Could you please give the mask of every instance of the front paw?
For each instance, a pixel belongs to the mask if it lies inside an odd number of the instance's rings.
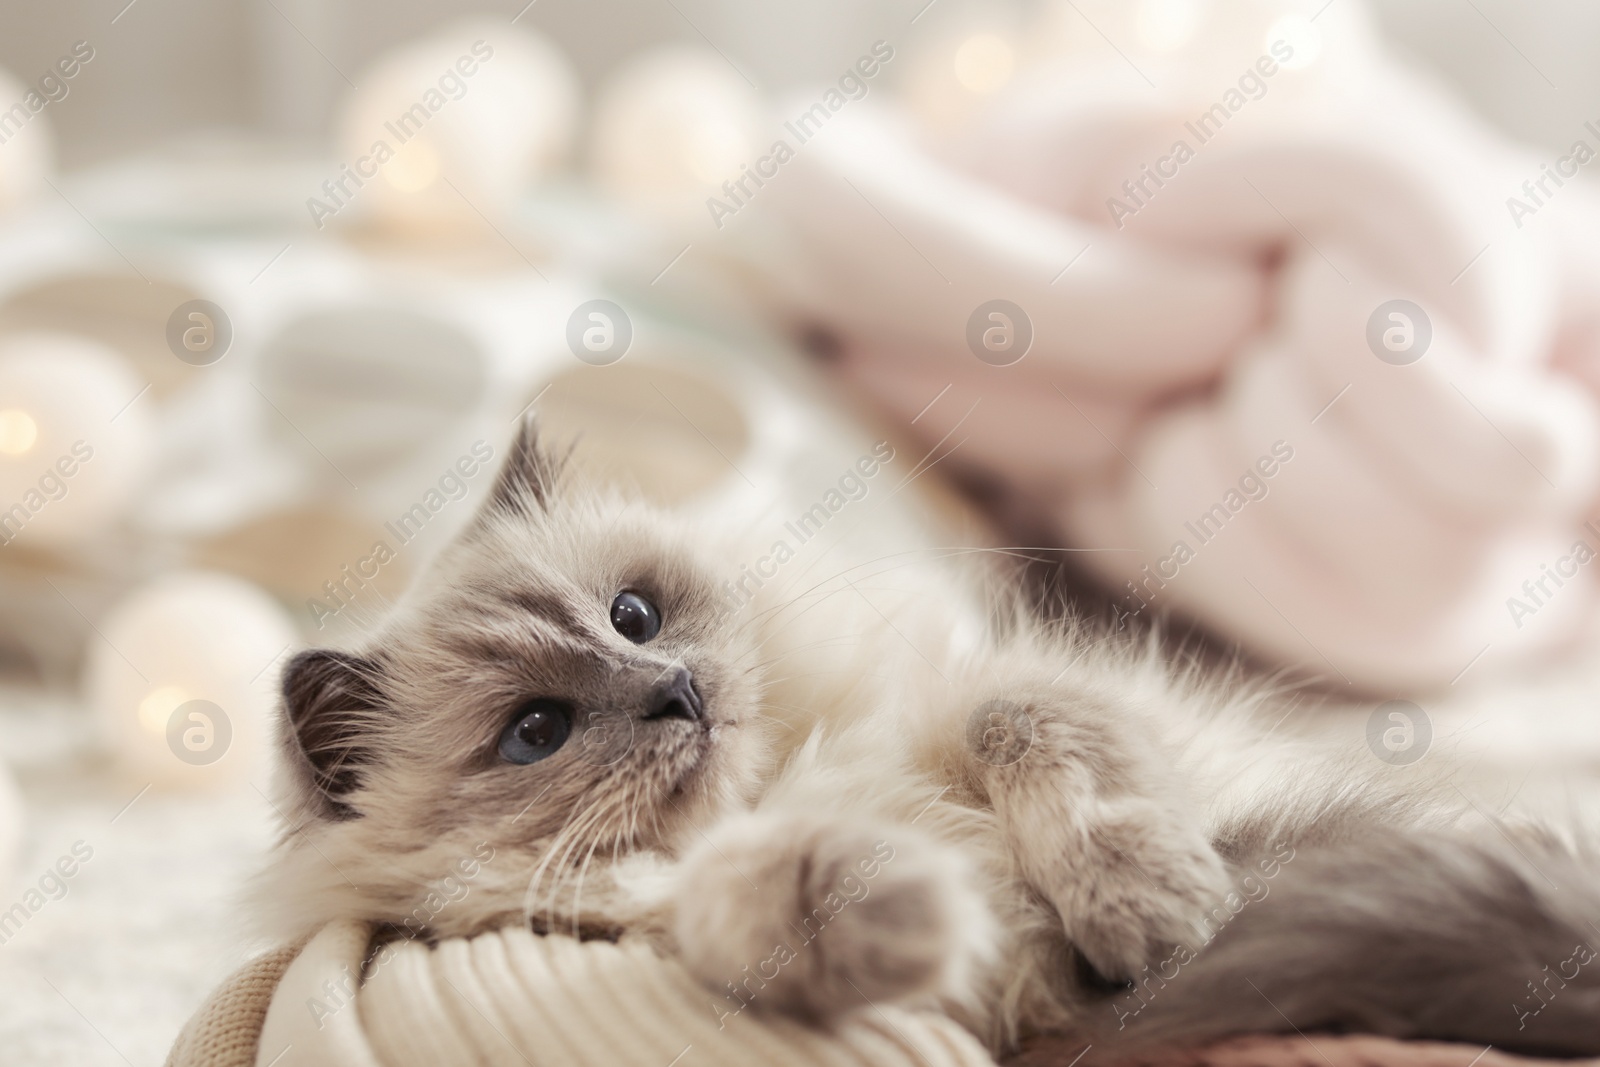
[[[1068,936],[1095,970],[1113,982],[1135,981],[1146,965],[1166,957],[1178,946],[1198,949],[1232,914],[1226,903],[1230,890],[1225,866],[1199,831],[1172,827],[1166,813],[1137,806],[1100,821],[1087,833],[1080,854],[1068,856],[1046,893],[1057,908]]]
[[[910,828],[814,815],[757,814],[727,821],[714,829],[706,842],[687,857],[676,908],[676,938],[688,969],[727,999],[727,1011],[772,1010],[818,1022],[871,1003],[949,991],[963,980],[974,930],[989,930],[987,913],[952,854]]]

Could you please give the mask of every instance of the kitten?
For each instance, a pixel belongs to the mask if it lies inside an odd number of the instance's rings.
[[[390,925],[399,936],[460,937],[511,923],[587,937],[647,936],[706,983],[709,1012],[776,1011],[823,1023],[876,1002],[940,1005],[1000,1050],[1037,1031],[1067,1032],[1096,1043],[1096,1057],[1143,1044],[1263,1031],[1351,1029],[1560,1054],[1600,1053],[1600,967],[1576,960],[1600,935],[1595,866],[1545,833],[1469,824],[1419,772],[1400,777],[1366,753],[1333,752],[1258,725],[1267,694],[1231,694],[1162,668],[1155,656],[1067,626],[1046,626],[956,557],[925,553],[848,566],[795,596],[763,584],[735,611],[722,592],[756,554],[738,533],[578,484],[524,424],[484,508],[361,652],[303,651],[283,677],[286,832],[259,904],[297,932],[346,916]]]

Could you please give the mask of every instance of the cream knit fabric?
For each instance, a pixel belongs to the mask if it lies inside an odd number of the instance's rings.
[[[257,957],[232,974],[192,1017],[177,1038],[168,1058],[167,1067],[251,1067],[256,1060],[258,1038],[270,1004],[283,974],[299,953],[296,946],[289,946]]]
[[[887,1008],[865,1011],[832,1035],[742,1012],[720,1029],[709,1005],[716,999],[675,965],[637,944],[583,943],[516,930],[443,943],[434,950],[413,943],[398,950],[350,1000],[345,991],[367,949],[369,928],[352,923],[329,926],[301,950],[286,948],[261,956],[234,974],[191,1019],[174,1046],[166,1067],[452,1067],[456,1065],[674,1067],[835,1065],[861,1067],[994,1067],[973,1038],[944,1017]],[[1467,1046],[1323,1034],[1243,1037],[1207,1047],[1148,1051],[1125,1064],[1153,1067],[1457,1067],[1472,1061],[1479,1067],[1600,1067],[1600,1060],[1532,1060]],[[1073,1039],[1036,1039],[1006,1063],[1016,1067],[1070,1067],[1119,1063]]]
[[[993,1067],[993,1061],[972,1036],[946,1017],[885,1006],[868,1008],[830,1034],[749,1010],[727,1014],[737,1003],[719,997],[641,942],[586,942],[514,929],[429,946],[402,943],[355,989],[371,931],[360,923],[337,923],[326,927],[297,953],[288,949],[263,957],[236,974],[189,1023],[175,1046],[167,1067],[448,1067],[457,1064],[519,1067],[719,1067],[823,1065],[889,1067]]]

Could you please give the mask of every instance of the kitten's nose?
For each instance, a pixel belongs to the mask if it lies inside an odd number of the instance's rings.
[[[702,718],[702,700],[693,685],[692,675],[687,669],[680,667],[675,670],[654,689],[648,698],[645,719],[678,718],[693,722]]]

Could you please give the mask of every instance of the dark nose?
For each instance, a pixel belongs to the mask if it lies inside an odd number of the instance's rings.
[[[647,701],[645,719],[650,720],[670,718],[678,718],[692,722],[700,720],[702,716],[702,700],[694,687],[691,673],[686,669],[680,667],[667,676],[651,693]]]

